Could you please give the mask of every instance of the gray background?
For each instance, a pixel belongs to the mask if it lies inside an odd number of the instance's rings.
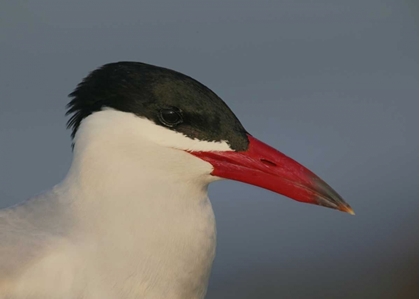
[[[226,101],[251,133],[304,164],[332,185],[356,210],[355,216],[296,202],[265,190],[232,181],[214,183],[210,189],[218,224],[218,249],[207,298],[416,298],[418,282],[418,45],[418,1],[336,1],[168,1],[2,1],[0,10],[0,88],[1,94],[0,127],[0,206],[7,206],[48,188],[62,179],[71,163],[70,137],[65,128],[65,97],[88,72],[105,63],[122,60],[142,61],[175,69],[196,78],[211,88]]]

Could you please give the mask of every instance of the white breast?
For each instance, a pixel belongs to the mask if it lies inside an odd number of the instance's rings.
[[[0,295],[8,293],[12,299],[27,298],[46,298],[127,299],[131,298],[156,299],[204,299],[215,251],[216,233],[214,214],[207,193],[207,185],[216,178],[210,176],[212,166],[182,150],[164,146],[136,127],[144,125],[145,120],[118,111],[102,111],[88,117],[81,126],[77,135],[73,164],[65,180],[44,196],[54,201],[54,208],[49,211],[50,215],[66,214],[65,223],[55,219],[54,228],[42,228],[48,236],[48,241],[40,245],[35,258],[25,265],[15,277],[10,277],[7,287],[0,288]],[[197,141],[187,141],[188,146],[201,146]],[[217,148],[225,145],[215,144]],[[25,219],[25,213],[19,213]],[[207,141],[205,147],[211,146]]]

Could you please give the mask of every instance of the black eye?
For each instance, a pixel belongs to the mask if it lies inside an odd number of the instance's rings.
[[[174,107],[170,108],[165,108],[160,110],[159,113],[159,119],[164,125],[169,127],[173,127],[183,122],[182,114],[180,110],[177,108]]]

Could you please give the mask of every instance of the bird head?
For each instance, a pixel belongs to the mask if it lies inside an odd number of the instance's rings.
[[[332,188],[316,175],[297,162],[253,136],[246,131],[236,116],[218,96],[208,88],[194,79],[173,70],[136,62],[119,62],[105,65],[89,74],[70,95],[72,99],[68,106],[67,114],[71,115],[68,123],[76,148],[81,139],[86,138],[86,134],[78,134],[88,122],[95,121],[97,127],[115,137],[106,142],[120,149],[121,160],[129,153],[136,152],[142,155],[149,154],[151,162],[168,171],[189,173],[189,178],[196,177],[207,183],[221,178],[234,180],[264,188],[298,201],[327,207],[353,214],[351,207]]]

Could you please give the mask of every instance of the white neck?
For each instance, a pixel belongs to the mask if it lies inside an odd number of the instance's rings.
[[[77,237],[86,239],[84,244],[91,244],[85,249],[86,259],[91,262],[90,268],[95,269],[92,275],[100,277],[103,285],[112,285],[116,296],[123,298],[172,298],[195,299],[204,297],[215,251],[216,235],[213,210],[207,196],[207,186],[214,178],[209,175],[212,169],[211,165],[182,150],[164,146],[149,138],[140,130],[132,128],[144,127],[147,121],[130,114],[111,110],[98,112],[88,117],[82,124],[76,138],[73,164],[66,179],[58,187],[61,193],[71,201],[76,219],[75,229]],[[167,134],[178,134],[171,131]]]

